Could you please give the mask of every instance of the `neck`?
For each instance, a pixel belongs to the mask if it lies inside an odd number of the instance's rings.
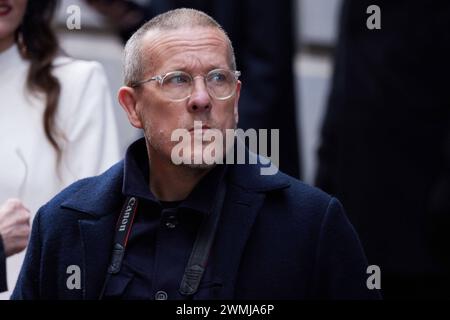
[[[0,53],[4,52],[12,46],[13,46],[15,41],[14,40],[14,35],[11,35],[5,38],[0,39]]]
[[[149,148],[147,148],[150,165],[150,189],[157,199],[164,201],[181,201],[187,198],[188,196],[197,184],[212,168],[193,168],[181,165],[174,165],[165,159],[161,159],[158,155]]]

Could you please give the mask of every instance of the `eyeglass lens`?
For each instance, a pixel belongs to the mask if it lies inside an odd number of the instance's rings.
[[[227,70],[213,70],[205,76],[207,91],[214,97],[220,99],[228,98],[233,95],[237,81],[234,73]],[[193,78],[190,74],[180,71],[167,73],[164,77],[161,84],[163,92],[171,99],[183,99],[188,97],[192,93],[194,84]]]

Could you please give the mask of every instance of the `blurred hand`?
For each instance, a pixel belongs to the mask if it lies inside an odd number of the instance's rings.
[[[30,211],[24,206],[20,200],[16,199],[9,199],[0,206],[0,234],[2,239],[6,257],[7,257],[20,252],[26,248],[30,232]]]

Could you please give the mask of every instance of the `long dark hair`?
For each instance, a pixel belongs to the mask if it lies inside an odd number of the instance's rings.
[[[55,117],[61,89],[59,81],[52,73],[52,65],[53,61],[59,52],[59,46],[57,38],[51,27],[52,20],[57,6],[57,0],[47,0],[41,1],[29,0],[27,6],[22,23],[16,33],[16,41],[24,58],[30,61],[30,66],[27,78],[27,87],[30,92],[41,92],[45,94],[45,110],[43,116],[43,125],[47,139],[57,152],[58,164],[61,157],[61,148],[57,140],[59,133],[55,124]]]

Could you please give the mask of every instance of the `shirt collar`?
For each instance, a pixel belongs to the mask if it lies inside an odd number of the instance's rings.
[[[124,175],[122,193],[127,196],[134,196],[154,202],[159,203],[158,199],[151,191],[149,187],[149,164],[147,151],[146,147],[145,138],[141,138],[132,144],[127,150],[124,163]],[[184,201],[178,207],[183,208],[204,214],[208,214],[212,208],[219,183],[223,179],[226,172],[226,165],[219,164],[215,166],[208,174],[203,177]]]

